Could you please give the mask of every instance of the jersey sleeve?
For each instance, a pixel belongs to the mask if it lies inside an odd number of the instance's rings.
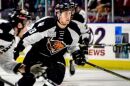
[[[82,43],[87,44],[85,45],[91,44],[91,43],[93,39],[93,33],[91,29],[92,28],[87,27],[87,25],[85,24],[81,24],[81,23],[77,26],[79,26],[81,33],[81,40],[80,38],[81,42]]]
[[[1,55],[0,56],[0,64],[3,69],[7,72],[9,73],[13,73],[15,71],[13,71],[16,66],[16,65],[20,64],[16,62],[13,58],[13,49],[12,48],[10,49],[6,52]]]
[[[34,24],[31,25],[34,25],[30,27],[32,28],[28,27],[31,29],[27,31],[23,36],[19,42],[17,46],[14,51],[14,59],[18,59],[16,58],[18,57],[20,52],[24,50],[25,48],[26,47],[30,45],[34,44],[42,39],[47,36],[48,30],[46,30],[45,25],[44,26],[45,21],[41,21],[43,20],[39,21]]]
[[[30,30],[27,31],[24,35],[21,41],[21,44],[22,42],[23,46],[25,46],[25,47],[29,45],[34,44],[39,41],[45,37],[49,36],[48,35],[48,29],[50,29],[49,25],[51,26],[49,23],[48,25],[48,21],[50,24],[49,20],[50,21],[52,20],[48,17],[43,17],[43,18],[35,22],[36,23],[32,25]]]

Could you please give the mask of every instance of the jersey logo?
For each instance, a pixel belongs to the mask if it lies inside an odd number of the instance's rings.
[[[59,53],[58,52],[65,48],[66,44],[62,41],[56,40],[48,39],[47,46],[48,50],[52,53],[51,54]]]

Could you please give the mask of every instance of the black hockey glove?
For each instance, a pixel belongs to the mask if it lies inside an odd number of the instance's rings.
[[[18,57],[19,56],[19,52],[18,52],[14,50],[14,59],[15,61]]]
[[[22,45],[21,44],[20,42],[14,50],[14,58],[15,60],[19,57],[19,53],[25,49],[26,48]]]
[[[72,57],[74,60],[75,64],[79,65],[83,65],[81,66],[85,65],[86,61],[84,53],[80,50],[76,50],[76,51],[72,53]]]

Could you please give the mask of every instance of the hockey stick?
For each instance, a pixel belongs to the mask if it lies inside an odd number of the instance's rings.
[[[124,79],[130,81],[130,78],[117,73],[112,71],[99,66],[89,62],[87,62],[85,63],[96,68],[104,71],[114,75],[116,76]],[[70,60],[70,70],[69,71],[71,75],[74,75],[75,73],[75,68],[73,63],[71,62],[74,60]]]
[[[124,79],[130,81],[130,78],[117,73],[112,71],[99,66],[89,62],[87,62],[85,63],[96,68],[104,71],[114,75],[116,76]]]
[[[84,44],[80,44],[78,45],[82,47],[83,46],[97,46],[95,47],[101,46],[105,46],[103,47],[108,46],[112,47],[117,46],[130,46],[130,43],[124,43],[120,44],[90,44],[86,45]]]
[[[113,72],[113,71],[109,70],[94,64],[91,63],[89,62],[86,62],[86,64],[90,65],[98,69],[105,71],[106,72],[113,74],[114,75],[119,77],[130,81],[130,78],[129,77],[124,76],[115,72]],[[130,47],[130,44],[126,43],[125,44],[117,44],[117,45],[116,44],[101,44],[101,45],[94,45],[93,44],[91,45],[90,43],[89,45],[79,44],[79,46],[84,47],[84,46],[129,46]],[[74,65],[72,64],[73,61],[70,60],[70,74],[73,75],[75,74],[75,68],[74,68]],[[73,47],[75,47],[75,46],[66,46],[69,47],[72,54],[72,51],[73,51]],[[72,49],[70,47],[72,47]],[[71,50],[72,50],[72,51]]]
[[[10,82],[6,80],[1,77],[0,76],[0,81],[1,81],[11,86],[16,86]]]

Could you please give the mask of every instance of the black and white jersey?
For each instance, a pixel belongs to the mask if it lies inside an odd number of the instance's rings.
[[[84,10],[80,10],[80,11],[74,14],[72,20],[75,20],[81,23],[86,24],[86,18],[87,20],[86,15],[86,14]]]
[[[64,29],[60,28],[57,24],[57,20],[55,18],[51,17],[46,17],[48,18],[43,18],[39,20],[33,25],[32,29],[31,29],[26,33],[25,34],[22,39],[19,43],[16,50],[21,50],[21,52],[24,48],[25,47],[29,45],[32,45],[32,49],[35,53],[35,51],[40,53],[41,52],[45,55],[50,56],[56,53],[65,48],[69,45],[71,46],[76,45],[80,42],[80,40],[82,32],[84,33],[88,30],[83,26],[81,30],[78,25],[75,22],[71,21],[69,25],[67,25]]]
[[[11,46],[12,43],[14,39],[14,30],[9,22],[5,20],[1,19],[0,20],[0,53],[3,53],[7,51],[9,46]]]
[[[13,52],[15,44],[14,30],[9,22],[5,20],[1,19],[0,20],[0,65],[5,71],[11,73],[9,72],[14,72],[15,67],[19,64],[15,61],[14,62],[13,56],[14,58]]]

